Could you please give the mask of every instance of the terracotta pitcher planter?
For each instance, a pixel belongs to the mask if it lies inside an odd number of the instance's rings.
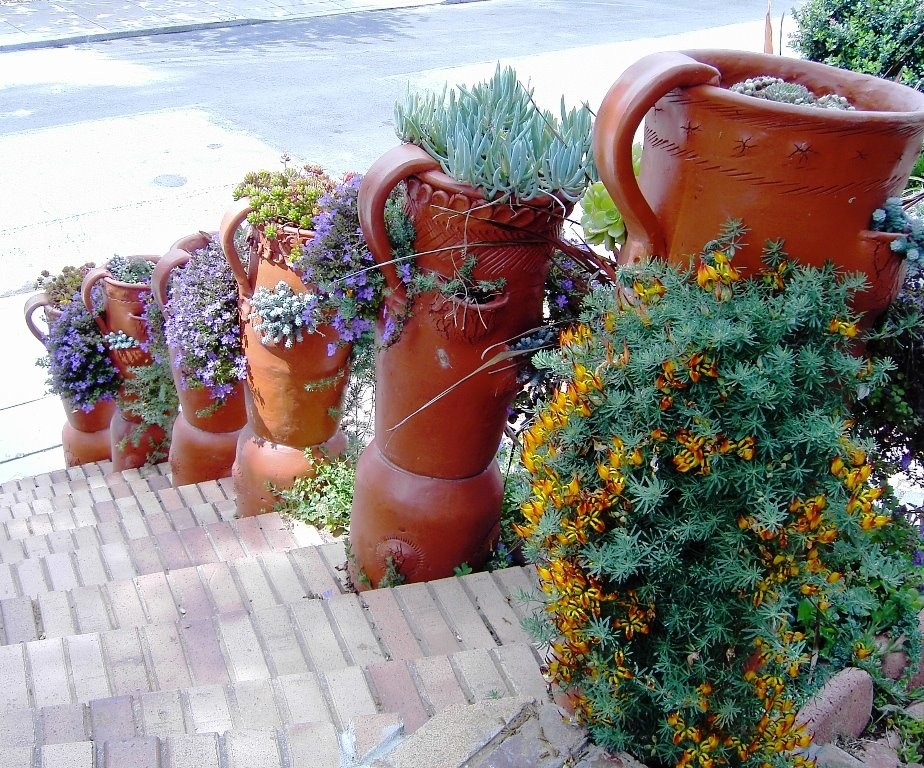
[[[505,424],[507,408],[517,392],[516,365],[509,360],[485,367],[485,362],[507,349],[505,343],[541,323],[543,292],[552,253],[570,206],[548,197],[519,204],[487,204],[478,189],[454,181],[420,148],[404,144],[386,153],[365,175],[359,193],[359,213],[364,235],[391,288],[391,310],[408,317],[397,341],[379,349],[376,364],[375,438],[363,453],[357,468],[350,537],[355,583],[360,584],[359,571],[377,585],[391,561],[408,582],[446,577],[464,561],[476,569],[484,563],[497,541],[503,482],[495,458]],[[418,268],[444,281],[454,278],[470,255],[476,258],[472,280],[504,280],[503,289],[483,303],[433,290],[409,300],[394,266],[382,212],[389,193],[402,180],[407,185],[407,211],[415,225]],[[380,317],[378,333],[381,340],[384,320]]]
[[[230,476],[240,431],[246,422],[243,382],[239,382],[218,404],[206,387],[192,388],[183,386],[184,376],[177,364],[177,350],[171,349],[170,354],[172,372],[180,403],[180,412],[173,425],[168,459],[174,487]],[[200,232],[178,240],[158,262],[151,279],[151,286],[155,299],[165,314],[169,312],[169,281],[174,270],[187,265],[192,252],[207,246],[212,238],[206,233]]]
[[[148,284],[125,283],[112,278],[107,267],[96,267],[85,276],[81,289],[82,298],[89,311],[93,312],[92,290],[99,283],[103,287],[103,313],[95,317],[102,334],[121,331],[142,343],[148,340],[148,331],[143,315],[145,297],[151,290]],[[139,429],[140,417],[125,412],[117,405],[110,424],[110,446],[114,471],[140,467],[148,462],[149,458],[168,442],[168,437],[162,428],[149,424],[142,433]],[[109,350],[110,359],[118,370],[123,382],[134,377],[130,368],[151,365],[151,354],[137,347],[125,350]],[[145,255],[145,259],[156,263],[159,257]],[[124,401],[129,397],[122,391],[119,398]]]
[[[100,400],[93,409],[87,412],[75,408],[63,397],[62,402],[67,420],[62,429],[62,446],[67,467],[99,461],[109,461],[111,456],[109,425],[116,406],[111,399]],[[38,309],[42,309],[47,327],[61,315],[60,311],[52,305],[49,296],[43,292],[29,298],[24,307],[25,322],[30,331],[41,344],[46,345],[47,334],[36,323],[34,315]]]
[[[619,258],[624,262],[656,255],[686,265],[730,218],[741,219],[749,230],[734,264],[746,274],[758,269],[765,241],[783,239],[786,252],[798,261],[818,266],[830,260],[845,270],[866,273],[870,288],[857,296],[853,305],[871,321],[896,295],[903,277],[903,262],[889,250],[890,236],[868,230],[873,211],[904,188],[924,138],[924,94],[893,82],[803,60],[738,51],[698,50],[652,54],[631,65],[611,87],[597,114],[594,131],[594,153],[600,176],[626,221],[628,238]],[[818,95],[833,93],[846,97],[856,111],[813,108],[767,101],[727,90],[734,83],[765,74],[803,85]],[[641,170],[637,181],[631,163],[632,140],[643,117],[645,125]]]
[[[246,199],[226,212],[220,226],[220,241],[238,284],[244,353],[247,360],[246,404],[248,425],[241,431],[232,470],[239,515],[253,515],[272,509],[279,497],[269,486],[279,489],[291,487],[295,478],[312,471],[312,463],[304,452],[311,447],[315,461],[340,455],[346,449],[346,439],[340,428],[338,415],[349,374],[349,346],[339,346],[334,355],[327,355],[328,345],[338,340],[337,332],[330,326],[323,326],[289,348],[279,345],[264,345],[249,320],[250,298],[257,287],[273,288],[282,280],[298,293],[309,289],[288,265],[287,256],[294,249],[300,248],[311,236],[310,232],[292,227],[279,227],[277,238],[267,238],[260,227],[254,227],[250,259],[244,265],[234,241],[235,234],[251,209]]]

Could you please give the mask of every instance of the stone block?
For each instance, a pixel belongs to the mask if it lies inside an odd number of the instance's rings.
[[[873,681],[868,673],[860,669],[848,667],[835,674],[802,708],[798,714],[796,722],[805,723],[816,745],[827,744],[839,736],[851,738],[857,738],[862,734],[870,720],[873,700]]]

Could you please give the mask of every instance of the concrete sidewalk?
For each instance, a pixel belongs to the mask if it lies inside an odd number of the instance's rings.
[[[200,0],[169,0],[153,3],[148,0],[102,3],[91,0],[0,0],[0,52],[32,49],[173,32],[294,20],[364,11],[382,10],[471,1],[467,0],[277,0],[220,1]]]

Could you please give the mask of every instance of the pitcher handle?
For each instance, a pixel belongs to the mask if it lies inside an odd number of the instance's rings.
[[[217,233],[209,233],[200,230],[199,232],[185,236],[179,239],[171,245],[168,251],[179,250],[187,251],[191,254],[196,251],[207,247],[212,240],[216,237]]]
[[[103,336],[110,332],[106,324],[105,317],[105,305],[106,299],[105,290],[103,293],[103,311],[98,313],[96,309],[93,305],[92,294],[93,287],[102,279],[110,275],[108,268],[104,267],[97,267],[90,270],[85,276],[81,285],[81,295],[83,302],[91,316],[93,317]]]
[[[389,150],[376,161],[363,176],[358,195],[358,212],[362,232],[371,253],[382,271],[388,286],[399,301],[404,302],[406,298],[406,291],[393,260],[393,255],[385,221],[385,206],[389,196],[396,185],[410,176],[433,170],[440,170],[440,164],[421,148],[412,144],[403,144]]]
[[[45,346],[47,339],[47,334],[37,325],[33,316],[37,309],[52,305],[51,299],[47,293],[41,292],[30,297],[26,302],[24,306],[24,316],[26,325],[35,338]]]
[[[658,100],[675,88],[683,89],[700,85],[719,85],[720,71],[679,52],[661,52],[644,57],[629,67],[616,81],[605,96],[596,116],[593,135],[594,157],[600,177],[623,217],[628,231],[639,241],[645,255],[667,256],[666,238],[657,217],[641,190],[633,170],[632,148],[636,132],[645,116]]]
[[[168,289],[170,277],[174,269],[185,266],[192,256],[188,251],[174,247],[157,262],[151,278],[151,289],[155,300],[162,311],[169,301]]]
[[[222,219],[219,230],[219,238],[223,252],[231,268],[242,298],[251,298],[256,282],[258,263],[259,259],[253,253],[245,267],[234,242],[236,232],[252,209],[249,199],[243,198],[234,205],[227,209]]]

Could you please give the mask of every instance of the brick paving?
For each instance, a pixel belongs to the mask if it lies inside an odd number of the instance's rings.
[[[317,533],[272,514],[236,519],[233,490],[227,479],[173,489],[166,465],[118,473],[101,463],[3,483],[0,492],[0,764],[13,767],[195,768],[372,765],[441,713],[502,700],[545,702],[547,693],[540,671],[540,654],[519,625],[527,610],[514,597],[534,587],[532,570],[518,568],[354,594],[347,583],[343,542],[321,543]]]

